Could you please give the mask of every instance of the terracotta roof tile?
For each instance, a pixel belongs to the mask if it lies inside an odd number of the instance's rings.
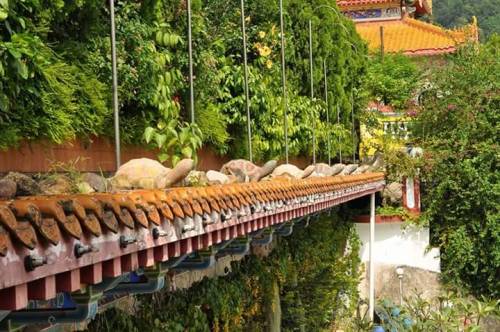
[[[407,55],[429,55],[450,53],[455,51],[457,46],[468,41],[477,41],[477,24],[475,18],[471,24],[461,29],[453,30],[449,30],[408,17],[399,20],[372,22],[364,22],[356,24],[357,31],[368,44],[370,50],[374,52],[380,50],[380,27],[384,26],[384,50],[388,53],[397,53],[401,52]]]
[[[43,281],[51,285],[49,289],[63,289],[71,276],[67,271],[74,271],[80,277],[71,291],[78,290],[81,285],[101,283],[103,277],[115,276],[139,267],[147,268],[175,257],[208,247],[214,244],[311,214],[380,190],[384,183],[384,173],[367,173],[363,174],[331,177],[316,177],[299,180],[283,178],[255,183],[230,184],[198,188],[174,188],[166,190],[142,190],[108,193],[23,197],[8,201],[0,201],[0,298],[0,310],[17,310],[25,307],[29,299],[35,299],[26,291],[28,283]]]

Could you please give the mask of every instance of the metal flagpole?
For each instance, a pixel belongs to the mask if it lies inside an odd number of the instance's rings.
[[[313,103],[314,99],[314,90],[313,57],[312,36],[312,22],[313,21],[309,20],[309,46],[310,68],[310,78],[311,100]],[[316,136],[315,129],[316,126],[314,116],[312,120],[313,126],[312,138],[313,150],[313,164],[316,164]]]
[[[189,64],[189,73],[190,95],[190,111],[191,123],[195,123],[195,116],[194,93],[194,86],[193,63],[193,59],[192,36],[192,19],[191,0],[187,0],[188,27],[188,42]]]
[[[330,111],[329,107],[328,94],[328,82],[327,75],[326,58],[323,62],[324,72],[324,80],[325,96],[326,112],[327,132],[327,140],[328,160],[328,165],[331,165],[331,157],[330,126],[329,111]]]
[[[114,5],[114,0],[109,0],[110,11],[111,29],[111,41],[112,63],[112,85],[113,103],[114,121],[115,143],[115,150],[116,170],[121,166],[121,158],[120,135],[119,112],[118,90],[117,67],[116,40],[115,16]]]
[[[351,87],[351,104],[352,110],[351,108],[352,124],[352,131],[353,149],[353,163],[357,162],[356,161],[356,138],[355,125],[354,108],[354,104],[353,87]]]
[[[241,24],[243,43],[243,48],[244,70],[244,79],[245,101],[247,117],[247,124],[248,146],[249,161],[253,162],[252,145],[251,120],[250,114],[249,93],[249,88],[248,84],[249,78],[248,68],[247,51],[246,29],[245,20],[245,12],[244,10],[245,4],[244,0],[241,0]]]
[[[376,194],[372,193],[370,199],[370,231],[369,254],[369,316],[372,323],[374,318],[375,288],[375,277],[374,254],[375,230],[375,195]]]
[[[285,160],[288,165],[289,160],[288,137],[288,131],[287,110],[288,106],[287,105],[287,99],[286,78],[286,74],[285,51],[285,46],[284,29],[283,0],[280,0],[279,4],[280,8],[280,17],[281,51],[282,76],[283,103],[284,115],[284,125],[285,147]]]
[[[338,137],[339,151],[339,163],[342,163],[342,145],[341,136],[340,133]],[[339,129],[340,127],[340,107],[337,101],[337,123]]]

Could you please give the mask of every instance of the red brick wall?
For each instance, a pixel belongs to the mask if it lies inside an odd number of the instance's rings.
[[[114,143],[106,138],[94,138],[90,141],[80,141],[78,140],[59,145],[42,141],[29,142],[24,142],[17,148],[13,148],[6,151],[0,151],[0,173],[6,173],[10,171],[15,171],[29,173],[48,172],[54,163],[71,163],[78,159],[76,166],[80,171],[107,172],[113,172],[115,167]],[[217,154],[211,148],[203,148],[199,153],[199,157],[198,170],[207,170],[213,169],[218,171],[222,165],[230,159],[228,156],[221,156]],[[139,146],[122,146],[122,164],[131,159],[144,157],[156,159],[156,152]],[[291,162],[302,168],[309,164],[307,158],[296,158],[291,160]]]

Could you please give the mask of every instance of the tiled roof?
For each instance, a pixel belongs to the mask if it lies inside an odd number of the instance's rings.
[[[392,114],[397,113],[391,105],[386,105],[373,101],[371,102],[369,102],[368,107],[369,110],[376,110],[384,114]]]
[[[384,27],[384,51],[387,53],[397,53],[401,52],[407,55],[430,55],[450,53],[454,52],[457,46],[468,41],[478,41],[478,33],[477,24],[475,18],[471,24],[461,29],[453,30],[448,30],[435,25],[416,20],[405,16],[403,19],[399,20],[372,22],[364,22],[356,24],[357,31],[368,44],[370,50],[374,52],[380,50],[380,27]]]
[[[46,300],[54,298],[57,291],[74,292],[87,285],[100,284],[104,278],[114,278],[139,268],[151,268],[172,258],[208,248],[216,244],[284,223],[328,209],[334,206],[381,190],[384,184],[384,173],[366,173],[353,175],[329,177],[316,177],[300,180],[280,178],[269,181],[190,188],[177,188],[165,190],[144,190],[109,193],[23,197],[8,201],[0,201],[0,306],[0,310],[16,310],[24,308],[31,299]]]

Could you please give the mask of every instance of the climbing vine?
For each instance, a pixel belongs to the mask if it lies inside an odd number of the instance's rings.
[[[242,49],[239,3],[229,0],[192,0],[193,23],[196,125],[189,124],[189,99],[186,38],[187,24],[186,2],[179,0],[138,0],[134,1],[116,1],[116,18],[121,139],[126,143],[145,144],[161,149],[160,160],[194,156],[202,141],[213,146],[220,152],[246,157],[246,115],[243,96]],[[46,139],[58,144],[74,138],[90,138],[94,135],[112,136],[111,78],[109,10],[104,2],[95,0],[62,1],[8,0],[0,2],[0,148],[7,148],[25,140]],[[366,49],[349,21],[328,0],[302,1],[287,1],[285,7],[290,155],[311,155],[312,127],[316,127],[319,146],[325,145],[327,133],[338,135],[346,153],[352,148],[349,128],[352,105],[351,92],[357,97],[362,91],[361,84],[366,62]],[[282,157],[284,152],[283,105],[281,78],[278,2],[269,0],[255,0],[247,3],[248,49],[254,155],[259,159]],[[313,23],[315,31],[313,35],[315,100],[309,99],[308,43],[306,26],[309,18]],[[339,108],[342,121],[340,126],[326,126],[326,106],[323,102],[323,60],[327,60],[330,91],[329,116],[334,119]],[[363,102],[356,97],[355,110],[363,109]],[[325,157],[327,149],[318,149]],[[335,146],[339,140],[331,140]]]
[[[137,309],[132,316],[117,309],[106,312],[97,318],[90,327],[91,331],[110,331],[114,330],[143,331],[261,331],[269,327],[270,321],[268,316],[277,312],[277,307],[281,306],[282,331],[293,331],[302,326],[306,326],[308,330],[317,330],[328,329],[337,321],[352,314],[352,310],[357,303],[357,290],[359,261],[358,252],[360,243],[350,224],[340,221],[338,217],[324,217],[305,228],[297,228],[291,238],[280,238],[272,254],[266,258],[248,256],[243,261],[232,264],[232,271],[227,276],[211,279],[205,279],[188,289],[137,298]],[[276,291],[281,299],[276,299]]]

